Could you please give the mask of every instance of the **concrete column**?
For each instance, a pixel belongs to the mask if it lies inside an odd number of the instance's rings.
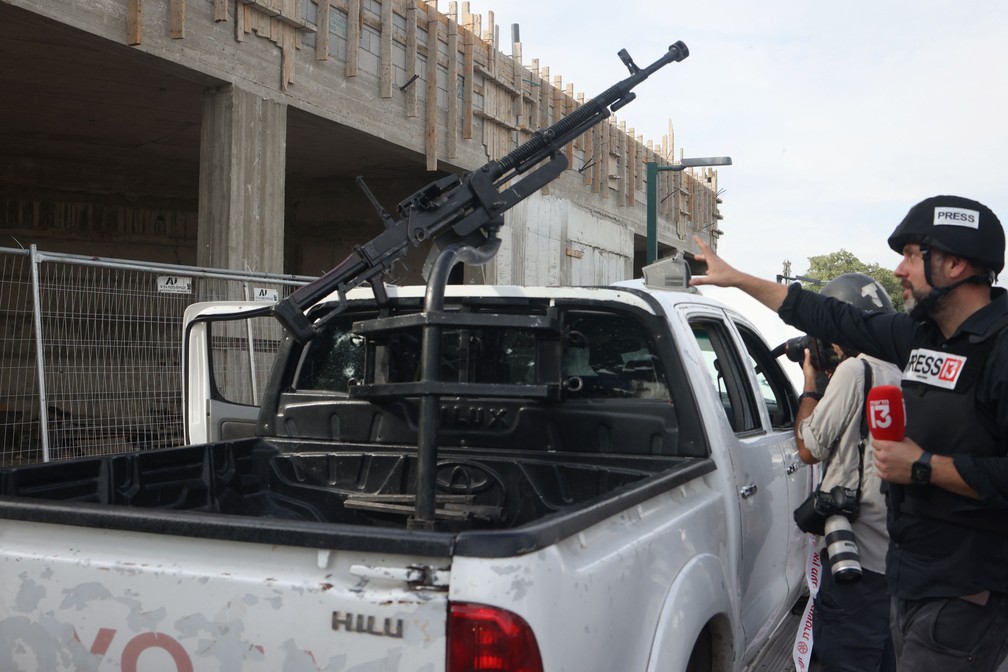
[[[207,91],[204,96],[201,136],[197,263],[202,266],[277,273],[283,272],[286,135],[287,107],[229,85]]]

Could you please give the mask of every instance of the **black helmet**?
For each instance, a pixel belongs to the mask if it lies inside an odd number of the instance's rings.
[[[894,307],[888,294],[879,282],[864,273],[848,273],[837,277],[825,284],[819,293],[849,303],[862,310],[894,312]]]
[[[889,246],[898,253],[902,253],[905,245],[909,243],[920,244],[927,248],[940,250],[976,263],[996,276],[1004,267],[1005,235],[1000,221],[990,208],[976,201],[956,196],[943,195],[929,198],[913,206],[888,239]]]

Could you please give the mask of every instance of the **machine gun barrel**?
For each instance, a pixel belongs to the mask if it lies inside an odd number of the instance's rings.
[[[315,327],[304,313],[322,299],[336,292],[340,298],[339,312],[345,304],[345,292],[369,281],[378,293],[383,291],[374,281],[406,253],[407,247],[450,234],[457,239],[486,234],[484,228],[504,212],[560,175],[567,166],[566,158],[559,150],[635,98],[632,89],[665,65],[685,59],[690,54],[685,44],[679,40],[659,59],[643,69],[637,67],[624,50],[619,53],[631,74],[547,128],[536,131],[530,139],[506,155],[460,177],[450,176],[434,181],[399,204],[397,219],[386,219],[387,229],[367,243],[358,247],[343,261],[320,278],[298,289],[274,307],[274,314],[284,325],[292,338],[303,343],[315,336]],[[529,171],[533,171],[503,191],[500,186]]]
[[[644,69],[638,69],[630,60],[631,75],[595,97],[549,127],[539,131],[528,141],[497,161],[503,174],[512,169],[519,173],[534,161],[542,160],[542,151],[557,150],[573,140],[620,108],[635,98],[632,89],[645,80],[653,73],[667,64],[685,59],[689,53],[687,46],[681,41],[676,41],[662,57]]]

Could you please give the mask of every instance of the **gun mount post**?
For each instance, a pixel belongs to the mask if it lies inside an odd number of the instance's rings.
[[[407,523],[409,529],[433,530],[436,516],[435,503],[436,485],[437,437],[440,424],[440,396],[432,389],[428,389],[420,398],[417,462],[416,502],[414,515]],[[501,241],[491,233],[491,238],[480,249],[460,242],[442,251],[432,265],[425,295],[424,312],[429,316],[443,312],[445,301],[444,296],[451,269],[459,262],[481,265],[487,263],[496,253]],[[432,383],[433,389],[440,380],[441,342],[443,327],[438,321],[431,321],[424,325],[422,335],[421,383]]]

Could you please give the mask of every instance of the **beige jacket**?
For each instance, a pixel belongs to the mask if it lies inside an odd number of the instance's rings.
[[[864,392],[864,367],[862,360],[867,361],[873,372],[872,386],[900,384],[901,372],[895,365],[864,355],[842,361],[831,378],[822,399],[799,427],[801,437],[810,453],[824,463],[827,472],[821,489],[828,491],[838,484],[856,490],[858,482],[858,444],[860,440],[860,425],[865,403]],[[864,569],[884,574],[889,537],[886,528],[886,504],[880,490],[881,481],[875,469],[873,450],[870,435],[865,449],[860,514],[852,526]],[[828,452],[839,436],[832,457]]]

